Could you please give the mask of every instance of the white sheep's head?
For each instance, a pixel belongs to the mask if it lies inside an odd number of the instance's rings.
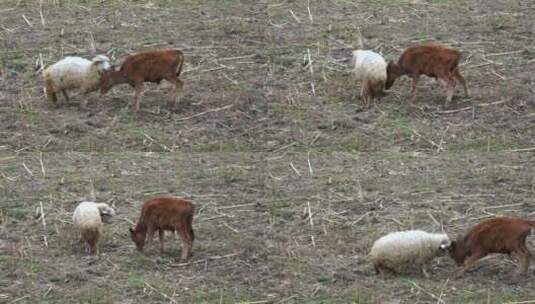
[[[439,245],[439,249],[441,252],[445,252],[449,250],[449,246],[450,247],[452,243],[448,236],[446,235],[444,235],[442,240],[441,241]]]
[[[116,214],[114,209],[108,205],[104,203],[99,203],[101,204],[97,204],[101,217],[103,222],[108,223],[110,222],[112,217]]]
[[[110,69],[111,67],[110,60],[107,56],[103,55],[96,55],[92,60],[93,64],[96,66],[100,73]]]

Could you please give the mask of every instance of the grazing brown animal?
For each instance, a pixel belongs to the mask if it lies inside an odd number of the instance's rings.
[[[194,232],[192,228],[192,224],[194,212],[194,207],[192,203],[183,199],[174,197],[159,197],[146,201],[143,205],[140,218],[135,228],[130,228],[130,234],[138,250],[142,251],[148,236],[147,243],[151,245],[154,234],[158,230],[160,243],[160,252],[164,253],[164,231],[166,230],[178,232],[183,242],[181,255],[181,259],[185,260],[190,256],[194,239]]]
[[[139,105],[141,97],[143,93],[143,87],[145,82],[159,83],[164,79],[174,84],[172,99],[169,105],[174,106],[176,103],[177,91],[183,87],[183,83],[179,78],[182,68],[184,60],[184,56],[182,51],[177,49],[165,49],[138,53],[127,57],[121,65],[119,70],[112,69],[104,72],[100,82],[101,93],[105,94],[115,85],[125,83],[129,84],[135,88],[134,107],[135,111],[139,111]]]
[[[494,253],[501,253],[510,255],[516,255],[520,263],[519,268],[521,275],[527,275],[530,262],[530,253],[525,244],[526,238],[534,226],[535,228],[535,222],[517,218],[503,217],[496,218],[484,221],[473,227],[464,237],[460,236],[456,241],[452,242],[449,251],[450,256],[459,266],[464,265],[457,274],[457,277],[462,276],[475,262],[489,254]]]
[[[397,63],[390,61],[387,66],[387,78],[385,88],[389,89],[397,78],[405,74],[412,79],[412,94],[411,101],[414,101],[416,94],[416,88],[420,75],[425,75],[437,79],[445,84],[447,91],[446,105],[451,102],[457,80],[463,85],[465,96],[469,95],[465,80],[459,71],[458,66],[461,56],[459,51],[434,44],[410,47],[405,50],[400,57]]]

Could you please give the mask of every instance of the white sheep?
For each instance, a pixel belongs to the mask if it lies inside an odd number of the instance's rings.
[[[88,244],[90,252],[94,254],[99,252],[97,244],[100,236],[103,224],[103,219],[105,219],[115,215],[114,209],[104,203],[85,202],[80,203],[76,208],[73,215],[73,222],[74,224],[80,232],[81,237],[81,241],[84,241]]]
[[[360,95],[366,105],[375,98],[380,97],[383,93],[383,92],[387,78],[387,64],[384,58],[380,54],[367,50],[357,50],[352,53],[353,55],[351,63],[353,68],[352,73],[353,80],[361,82],[361,91]]]
[[[410,230],[391,233],[376,240],[371,249],[369,256],[374,266],[377,273],[379,273],[383,270],[389,270],[396,274],[400,265],[412,263],[417,266],[426,278],[428,275],[423,265],[435,257],[443,254],[451,244],[449,237],[445,234],[429,233],[419,230]]]
[[[69,100],[66,90],[75,89],[79,89],[85,95],[91,92],[99,89],[100,80],[103,72],[111,68],[110,61],[108,57],[104,55],[97,55],[90,61],[86,59],[78,57],[67,57],[52,65],[43,71],[43,76],[45,83],[45,91],[48,99],[53,102],[57,102],[57,93],[61,92],[67,101]]]

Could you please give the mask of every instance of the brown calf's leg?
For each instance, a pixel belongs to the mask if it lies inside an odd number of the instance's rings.
[[[180,91],[180,95],[182,95],[183,86],[184,84],[182,80],[180,80],[177,76],[177,80],[176,89],[178,91]],[[178,96],[178,101],[180,104],[180,96]],[[178,95],[179,93],[177,92],[176,94]]]
[[[529,267],[531,254],[524,244],[523,243],[517,252],[516,250],[516,254],[518,258],[520,264],[519,267],[519,273],[524,276],[527,276]]]
[[[182,241],[181,258],[183,261],[187,260],[191,253],[192,242],[191,238],[189,234],[189,228],[185,225],[183,225],[177,229],[181,238]]]
[[[457,67],[453,72],[453,77],[461,83],[463,87],[464,91],[465,97],[468,97],[469,95],[465,79],[463,77],[460,73],[459,69]]]
[[[452,100],[452,98],[454,93],[455,81],[453,78],[450,78],[446,80],[447,91],[446,104],[447,106]]]
[[[366,92],[365,85],[363,82],[361,89],[360,96],[361,100],[365,107],[367,107],[368,103],[367,105],[367,97]]]
[[[181,81],[175,76],[171,76],[173,77],[166,78],[166,80],[173,84],[173,88],[171,94],[171,99],[168,106],[173,107],[177,104],[176,103],[177,94],[179,87],[181,87]]]
[[[455,277],[458,278],[460,277],[471,267],[481,258],[483,257],[480,252],[475,252],[465,260],[464,265],[456,274]]]
[[[413,102],[414,102],[416,98],[417,84],[419,80],[419,75],[413,75],[415,76],[411,76],[412,80],[412,84],[411,97],[410,101]]]
[[[149,226],[147,230],[147,247],[152,247],[153,238],[154,236],[155,230],[154,228]]]
[[[164,252],[164,230],[160,229],[158,230],[159,234],[160,248],[160,253],[163,254]]]
[[[143,95],[143,90],[144,86],[143,82],[137,82],[135,86],[134,106],[134,110],[135,112],[139,111],[140,105],[140,100]]]

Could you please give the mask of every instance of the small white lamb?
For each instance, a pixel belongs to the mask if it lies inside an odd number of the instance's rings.
[[[81,202],[76,208],[73,215],[73,222],[74,224],[80,232],[81,236],[81,241],[84,241],[88,244],[90,253],[99,253],[98,246],[98,242],[101,232],[103,224],[103,219],[116,215],[114,209],[104,203],[99,203],[89,202]]]
[[[45,90],[48,99],[56,104],[57,100],[57,93],[61,92],[67,101],[69,100],[66,90],[75,89],[79,89],[85,95],[91,92],[99,89],[100,80],[103,72],[111,68],[110,61],[108,57],[104,55],[97,55],[90,61],[80,57],[67,57],[52,65],[43,71],[43,76],[45,83]]]
[[[382,96],[387,78],[387,64],[384,58],[380,54],[367,50],[357,50],[352,53],[352,59],[351,63],[353,68],[352,73],[353,81],[361,81],[361,91],[360,95],[366,105],[375,98]]]
[[[371,249],[369,256],[378,274],[385,270],[389,270],[396,274],[400,265],[412,263],[417,266],[426,278],[428,275],[423,265],[432,259],[445,253],[451,244],[449,237],[445,234],[429,233],[419,230],[405,231],[393,232],[376,240]]]

